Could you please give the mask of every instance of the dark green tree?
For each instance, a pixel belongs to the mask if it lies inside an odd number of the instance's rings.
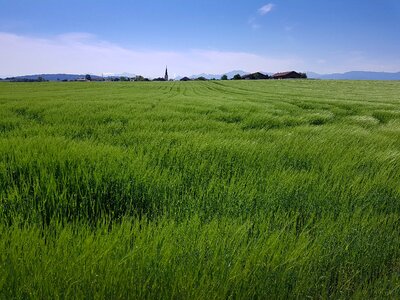
[[[300,78],[305,79],[307,79],[307,74],[305,73],[298,73],[300,74]]]
[[[242,78],[240,74],[235,74],[233,78],[233,80],[241,80]]]
[[[137,75],[134,80],[135,81],[144,81],[145,79],[143,76],[139,75]]]
[[[221,80],[228,80],[228,78],[226,74],[225,74],[221,76]]]

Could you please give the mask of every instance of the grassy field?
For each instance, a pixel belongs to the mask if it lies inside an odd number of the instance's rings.
[[[0,298],[121,298],[188,299],[379,298],[400,298],[400,82],[278,81],[251,81],[136,83],[0,83]]]

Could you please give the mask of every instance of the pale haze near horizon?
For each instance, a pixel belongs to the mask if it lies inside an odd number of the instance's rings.
[[[220,74],[234,70],[274,72],[290,70],[330,73],[357,70],[400,72],[400,44],[399,33],[400,5],[395,1],[387,0],[362,3],[354,0],[346,1],[339,0],[334,3],[296,0],[278,1],[247,1],[243,3],[230,3],[233,1],[153,1],[149,3],[135,3],[123,1],[114,4],[96,1],[75,1],[44,1],[37,3],[26,1],[1,1],[0,22],[0,77],[47,73],[102,74],[114,74],[129,73],[152,77],[161,76],[167,64],[171,77],[203,73]]]

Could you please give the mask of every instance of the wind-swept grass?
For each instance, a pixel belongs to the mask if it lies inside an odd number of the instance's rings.
[[[400,296],[400,111],[400,82],[300,81],[121,83],[0,83],[0,298],[230,298],[344,298],[355,297],[396,298]]]

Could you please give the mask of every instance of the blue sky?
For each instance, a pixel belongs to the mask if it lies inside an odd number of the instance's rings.
[[[160,76],[167,64],[172,75],[188,75],[202,73],[223,73],[236,69],[272,72],[289,70],[312,71],[323,73],[342,72],[353,70],[400,71],[400,0],[275,0],[260,1],[256,0],[239,1],[225,0],[156,0],[152,1],[64,0],[0,0],[0,76],[55,72],[107,74],[125,72],[150,76]]]

